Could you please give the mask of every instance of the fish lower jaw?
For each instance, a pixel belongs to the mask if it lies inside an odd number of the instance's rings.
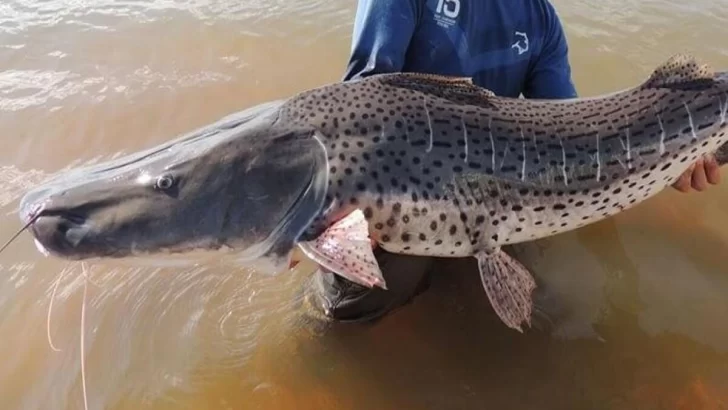
[[[37,249],[43,256],[48,257],[52,254],[50,252],[38,239],[34,239],[34,243]]]
[[[101,256],[93,255],[71,251],[65,250],[60,250],[54,249],[45,245],[38,239],[34,237],[34,244],[37,250],[46,258],[51,257],[63,260],[70,261],[76,261],[74,262],[83,261],[94,260],[103,258]]]

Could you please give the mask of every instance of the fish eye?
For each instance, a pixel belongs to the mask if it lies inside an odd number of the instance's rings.
[[[155,185],[155,188],[162,190],[168,190],[174,185],[175,181],[173,177],[173,176],[166,174],[168,175],[163,175],[157,178]]]

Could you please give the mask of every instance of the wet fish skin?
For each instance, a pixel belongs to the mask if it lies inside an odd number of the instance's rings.
[[[641,203],[673,183],[700,155],[716,151],[726,143],[726,116],[728,109],[728,74],[716,73],[689,56],[675,56],[656,69],[649,79],[635,87],[607,95],[567,100],[534,100],[502,98],[463,79],[413,73],[386,74],[320,87],[262,107],[249,109],[156,148],[88,168],[70,171],[25,196],[20,216],[27,224],[34,216],[31,211],[42,205],[42,214],[30,227],[42,246],[65,258],[121,257],[140,251],[147,253],[232,248],[247,258],[275,261],[266,269],[278,270],[296,244],[312,259],[342,276],[366,286],[387,287],[372,252],[370,239],[389,252],[428,256],[476,257],[483,285],[496,313],[508,327],[519,330],[530,321],[535,280],[524,266],[501,250],[501,246],[559,234],[603,219]],[[159,181],[172,176],[173,190],[160,188]]]
[[[343,214],[360,207],[365,213],[374,237],[386,250],[401,253],[443,256],[469,256],[481,250],[546,237],[593,223],[632,207],[671,185],[701,154],[713,152],[726,141],[726,111],[728,107],[728,80],[725,74],[715,74],[691,58],[677,55],[655,71],[649,80],[639,86],[606,96],[566,100],[540,101],[496,97],[464,81],[414,74],[396,74],[371,77],[354,84],[336,84],[304,94],[284,107],[288,121],[315,125],[328,152],[330,175],[327,209],[308,232],[313,238]]]
[[[692,57],[677,54],[653,71],[652,75],[639,86],[604,96],[551,101],[502,98],[471,84],[469,80],[419,74],[383,74],[349,84],[338,84],[304,93],[283,109],[287,122],[313,125],[327,150],[330,178],[325,210],[313,223],[301,245],[308,256],[325,266],[342,255],[323,248],[319,243],[336,241],[339,234],[328,231],[342,215],[361,210],[367,222],[357,229],[365,231],[388,252],[445,257],[477,257],[484,288],[497,314],[507,326],[520,331],[523,323],[530,324],[531,294],[537,285],[526,268],[501,250],[501,246],[552,236],[596,222],[642,203],[673,183],[701,155],[717,151],[728,139],[726,117],[728,109],[728,74],[715,72]],[[363,240],[350,259],[348,277],[358,277],[359,284],[382,283],[381,272],[356,273],[375,259]]]

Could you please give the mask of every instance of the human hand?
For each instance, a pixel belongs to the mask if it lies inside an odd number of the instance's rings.
[[[685,171],[673,185],[676,190],[685,193],[690,192],[691,188],[699,192],[706,190],[711,185],[717,185],[720,181],[720,167],[713,154],[707,154],[700,158]]]

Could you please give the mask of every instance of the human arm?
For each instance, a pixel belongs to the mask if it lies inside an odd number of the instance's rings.
[[[415,29],[419,12],[419,0],[359,0],[357,8],[352,36],[351,52],[343,80],[346,81],[380,73],[401,71],[405,61],[406,52]]]
[[[524,86],[523,95],[527,98],[550,99],[560,99],[577,97],[577,93],[571,77],[571,69],[569,61],[569,54],[568,45],[561,22],[554,8],[548,0],[543,0],[541,4],[542,8],[544,34],[539,52],[532,63]]]

